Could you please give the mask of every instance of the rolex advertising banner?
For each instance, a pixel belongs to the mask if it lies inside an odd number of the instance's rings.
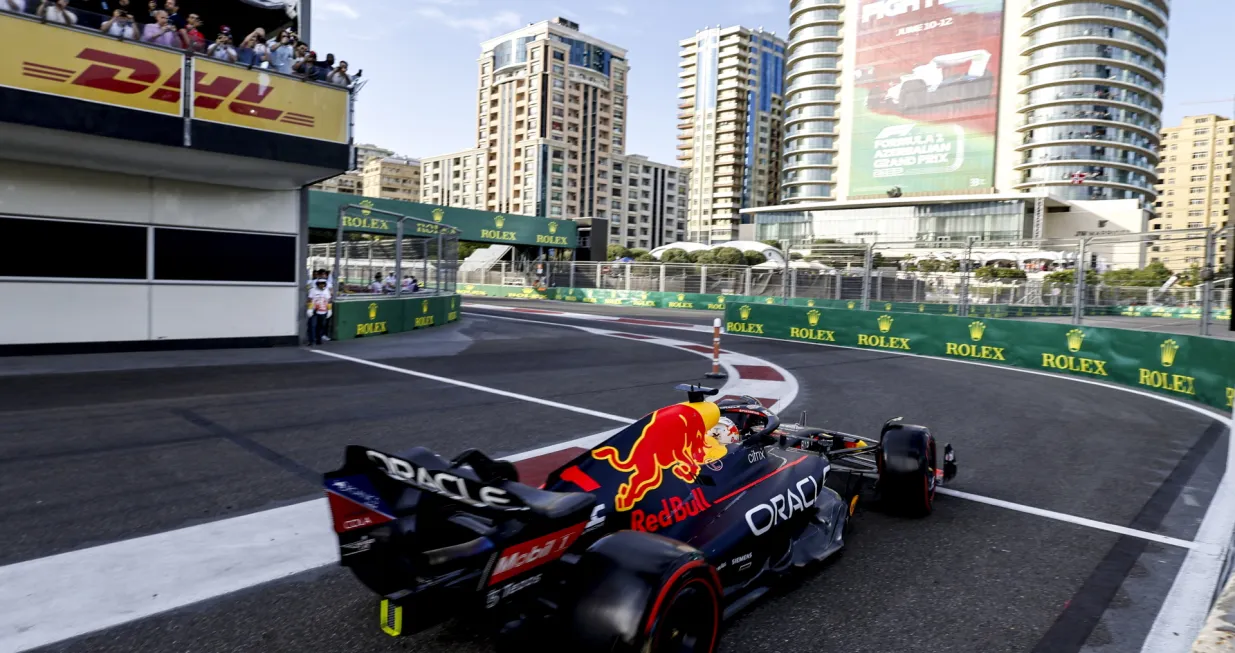
[[[360,209],[351,209],[344,216],[344,226],[347,230],[382,234],[392,236],[396,234],[396,218],[370,210],[377,209],[432,222],[433,225],[409,221],[404,224],[404,233],[408,236],[433,236],[438,232],[437,223],[460,229],[459,240],[517,245],[539,245],[544,247],[573,249],[578,246],[577,223],[571,220],[552,220],[535,216],[500,214],[490,212],[387,199],[363,197],[320,191],[309,191],[309,228],[337,229],[340,206],[359,205]]]
[[[1126,385],[1200,403],[1230,411],[1235,390],[1235,342],[1219,339],[1128,330],[983,318],[802,307],[730,302],[725,309],[726,331],[730,333],[893,351],[1042,370]]]
[[[458,320],[459,295],[449,295],[419,296],[413,295],[398,299],[391,298],[357,299],[334,302],[335,339],[342,340],[395,333],[436,326]]]
[[[852,156],[848,196],[882,195],[897,187],[904,193],[955,191],[993,186],[999,76],[1004,0],[860,0],[855,50],[855,97],[851,136]]]

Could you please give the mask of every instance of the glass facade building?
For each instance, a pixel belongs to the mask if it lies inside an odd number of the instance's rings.
[[[833,196],[836,167],[834,159],[840,84],[843,0],[793,0],[790,5],[790,29],[785,63],[784,156],[782,162],[781,201],[787,204],[828,199]]]
[[[1022,70],[1025,123],[1019,128],[1021,135],[1018,190],[1046,187],[1052,196],[1067,200],[1136,199],[1149,206],[1154,201],[1167,41],[1169,9],[1167,0],[1122,0],[1107,2],[1068,0],[1028,0],[1023,26],[1025,66]]]
[[[756,239],[761,240],[777,240],[791,247],[805,247],[819,239],[834,239],[845,243],[874,241],[890,243],[920,242],[937,246],[953,246],[974,237],[984,241],[1011,241],[1029,238],[1032,232],[1033,206],[1031,200],[991,200],[902,206],[870,207],[760,213],[756,217]]]

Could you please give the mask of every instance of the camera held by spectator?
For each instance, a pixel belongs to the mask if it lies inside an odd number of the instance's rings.
[[[350,87],[353,81],[352,77],[348,75],[348,63],[345,61],[340,61],[337,67],[332,70],[327,78],[328,82],[335,85],[345,87]]]
[[[101,25],[100,31],[108,35],[128,40],[137,40],[139,36],[139,28],[134,18],[127,9],[127,0],[121,0],[120,6],[113,11],[112,17]]]
[[[56,23],[66,25],[76,25],[78,21],[75,13],[68,9],[69,0],[41,0],[40,4],[37,10],[37,15],[42,18],[47,22]]]
[[[225,26],[222,31],[217,37],[215,43],[211,44],[207,51],[208,56],[215,59],[235,63],[238,59],[238,55],[236,49],[232,46],[232,42],[229,29]]]

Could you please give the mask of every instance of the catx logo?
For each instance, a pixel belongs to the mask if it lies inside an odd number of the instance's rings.
[[[47,66],[31,62],[23,62],[23,75],[97,89],[123,95],[138,95],[157,101],[176,103],[181,101],[183,72],[179,67],[167,74],[156,64],[147,60],[92,48],[84,48],[75,57],[89,64],[79,74],[70,69]],[[243,116],[309,128],[316,127],[316,118],[311,115],[284,111],[263,105],[276,89],[273,77],[259,72],[259,82],[248,82],[225,75],[194,71],[194,107],[207,110],[221,109],[226,103],[226,111]]]

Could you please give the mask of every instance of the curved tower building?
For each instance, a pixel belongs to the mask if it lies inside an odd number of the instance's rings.
[[[782,166],[781,201],[787,203],[823,200],[833,198],[841,67],[842,15],[843,0],[792,0],[790,6],[790,28],[785,65],[784,143]]]
[[[1045,187],[1052,196],[1070,200],[1138,199],[1150,207],[1155,197],[1156,168],[1158,164],[1169,11],[1168,0],[1108,0],[1101,2],[1074,0],[1023,0],[1021,29],[1023,66],[1020,91],[1024,121],[1019,130],[1023,142],[1016,148],[1024,156],[1017,168],[1021,173],[1019,191]]]

